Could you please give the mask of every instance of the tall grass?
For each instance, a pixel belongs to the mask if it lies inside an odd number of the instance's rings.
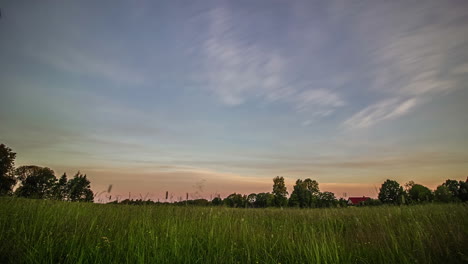
[[[400,207],[345,208],[331,209],[247,209],[196,207],[108,205],[5,198],[0,200],[0,263],[468,263],[468,207],[460,204],[440,205],[436,204]]]

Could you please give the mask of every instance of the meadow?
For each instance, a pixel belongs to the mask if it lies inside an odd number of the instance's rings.
[[[399,207],[393,206],[316,209],[282,209],[278,208],[256,209],[242,209],[219,207],[151,206],[113,205],[13,198],[0,198],[0,263],[468,263],[468,206],[461,204],[430,204]]]

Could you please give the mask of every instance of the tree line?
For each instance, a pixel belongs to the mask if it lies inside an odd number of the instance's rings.
[[[79,201],[92,202],[94,197],[89,181],[86,176],[78,172],[72,178],[68,179],[65,173],[58,179],[50,168],[31,165],[14,168],[14,161],[17,155],[12,150],[3,144],[0,144],[0,195],[13,195],[21,197],[44,199],[52,199],[68,201]],[[176,205],[222,206],[244,208],[287,207],[310,208],[337,207],[345,207],[349,205],[347,200],[343,198],[337,199],[334,193],[326,191],[321,193],[318,181],[309,178],[297,180],[290,195],[287,190],[283,177],[278,176],[273,179],[272,192],[244,194],[234,193],[223,199],[218,196],[210,201],[206,199],[199,199],[189,200],[187,195],[187,200],[170,203]],[[403,205],[434,202],[448,203],[453,202],[468,202],[468,177],[465,181],[447,180],[432,191],[427,187],[411,181],[402,186],[396,181],[388,179],[381,186],[377,199],[368,198],[357,205],[361,206],[372,206],[386,204]],[[110,203],[139,205],[144,204],[169,204],[142,199],[126,199],[121,201],[116,200]]]
[[[147,205],[155,204],[160,205],[169,204],[173,205],[220,206],[243,208],[289,207],[307,208],[346,207],[350,205],[345,198],[336,198],[334,193],[326,191],[321,192],[317,181],[308,178],[304,180],[298,179],[295,184],[291,194],[288,198],[288,193],[283,177],[278,176],[273,179],[273,187],[272,192],[260,193],[252,193],[248,195],[236,193],[231,194],[223,199],[218,196],[210,201],[206,199],[199,199],[180,201],[171,203],[139,199],[127,199],[120,201],[113,201],[112,204]],[[440,185],[433,191],[427,187],[420,184],[416,184],[412,181],[408,182],[404,187],[394,180],[386,180],[381,186],[377,199],[369,198],[356,205],[359,206],[398,205],[406,205],[437,202],[441,203],[460,202],[468,202],[468,181],[458,181],[450,179]]]
[[[284,182],[284,178],[278,176],[273,179],[273,188],[272,193],[264,193],[244,195],[235,193],[230,195],[224,199],[218,197],[212,200],[211,205],[223,205],[231,207],[251,207],[255,208],[272,207],[288,207],[311,208],[334,207],[345,207],[349,205],[348,201],[343,198],[337,199],[334,193],[325,191],[321,192],[317,181],[308,178],[304,180],[298,179],[293,187],[293,190],[288,199],[288,193]],[[434,192],[427,187],[420,184],[416,184],[412,181],[406,184],[404,189],[397,181],[391,180],[386,180],[379,190],[378,199],[369,198],[357,205],[362,206],[373,206],[386,204],[403,205],[436,202],[446,203],[453,202],[468,202],[468,181],[449,180],[438,186]]]
[[[54,171],[49,168],[32,165],[22,166],[15,168],[14,164],[16,156],[12,149],[0,143],[0,195],[12,195],[20,197],[43,199],[51,199],[67,201],[93,202],[94,196],[91,190],[90,182],[87,178],[87,176],[82,174],[78,171],[70,180],[65,173],[59,178],[56,177]]]

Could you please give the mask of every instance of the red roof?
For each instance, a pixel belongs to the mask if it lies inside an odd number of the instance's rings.
[[[350,202],[354,205],[359,204],[359,203],[367,201],[371,197],[367,197],[363,196],[364,197],[349,197],[348,202]]]

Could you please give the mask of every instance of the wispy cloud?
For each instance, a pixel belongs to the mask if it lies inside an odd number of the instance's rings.
[[[264,96],[270,91],[275,91],[283,87],[282,72],[284,65],[284,59],[277,54],[273,53],[267,54],[259,47],[253,44],[248,44],[238,38],[234,29],[233,30],[234,23],[230,14],[226,8],[218,8],[211,11],[210,15],[211,23],[209,30],[209,35],[204,45],[204,49],[207,57],[206,72],[208,84],[208,88],[217,95],[221,99],[223,103],[230,105],[238,105],[243,103],[251,96]]]
[[[324,89],[314,89],[310,90],[306,90],[301,93],[297,94],[296,100],[298,101],[296,106],[299,111],[304,111],[309,109],[312,107],[328,107],[332,108],[339,107],[343,106],[345,104],[343,100],[335,93],[331,91]],[[319,113],[330,113],[330,109],[323,111],[316,111]]]
[[[417,105],[418,101],[416,98],[414,98],[403,100],[395,98],[381,101],[367,107],[359,112],[355,114],[344,122],[344,126],[348,128],[364,128],[369,127],[379,122],[386,120],[390,120],[401,116],[409,112],[413,108]]]
[[[221,7],[210,11],[210,22],[209,35],[203,47],[206,55],[205,79],[209,90],[218,96],[223,103],[233,106],[243,104],[250,100],[259,99],[271,103],[280,101],[290,104],[292,108],[300,112],[308,112],[315,116],[325,116],[332,113],[334,109],[344,105],[344,101],[337,93],[330,90],[302,85],[291,85],[288,69],[293,68],[288,59],[272,48],[267,48],[242,38],[242,32],[238,32],[235,27],[236,23],[235,19],[242,19],[238,17],[234,17],[229,9]]]
[[[411,112],[418,103],[430,101],[432,97],[453,91],[461,87],[462,83],[460,73],[466,72],[466,66],[462,57],[466,58],[465,51],[468,48],[466,10],[456,5],[450,5],[437,1],[429,1],[422,3],[407,4],[407,2],[370,5],[363,10],[363,15],[358,17],[354,30],[357,38],[361,38],[369,55],[369,66],[366,70],[372,80],[371,91],[387,98],[379,102],[369,105],[344,122],[346,126],[357,128],[369,127],[382,121],[396,118]]]

